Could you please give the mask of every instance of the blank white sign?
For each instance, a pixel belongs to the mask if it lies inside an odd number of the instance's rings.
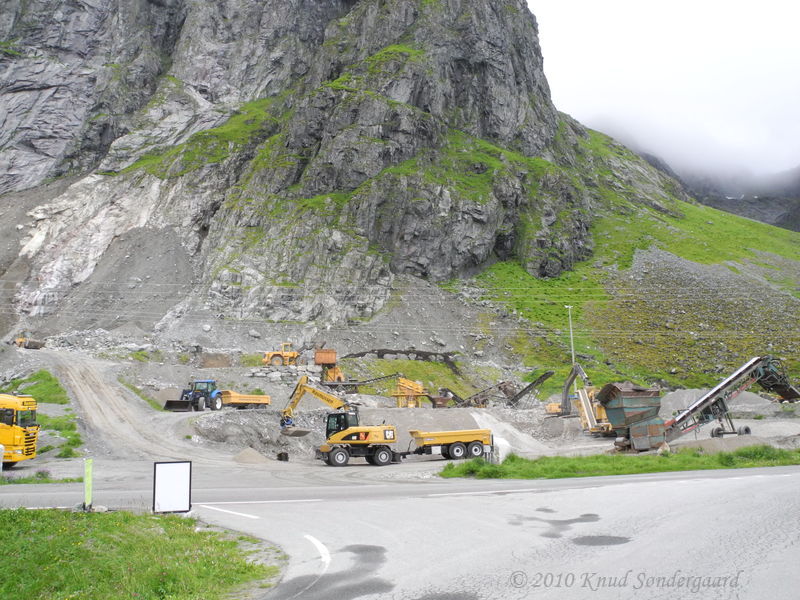
[[[191,461],[181,462],[160,462],[154,463],[154,484],[153,513],[172,512],[187,512],[191,510]]]

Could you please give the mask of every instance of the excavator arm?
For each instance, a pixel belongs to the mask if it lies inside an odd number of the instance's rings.
[[[562,390],[560,416],[568,416],[571,412],[571,404],[569,396],[569,389],[579,375],[583,382],[585,387],[592,386],[591,382],[580,364],[574,362],[572,368],[564,383]]]
[[[298,404],[306,394],[310,394],[335,410],[345,409],[350,408],[350,404],[337,396],[314,387],[308,383],[308,376],[302,376],[298,381],[292,393],[286,406],[281,413],[284,418],[291,418]]]

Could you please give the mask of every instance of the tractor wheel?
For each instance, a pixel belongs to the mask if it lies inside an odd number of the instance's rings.
[[[211,410],[216,411],[220,410],[221,409],[223,405],[222,400],[220,396],[218,396],[211,399]]]
[[[283,366],[284,362],[282,357],[280,356],[274,356],[270,361],[270,363],[274,366]]]
[[[348,451],[343,448],[335,448],[329,452],[329,464],[332,466],[343,466],[347,465],[350,457]]]
[[[470,458],[475,458],[482,457],[484,452],[483,445],[481,442],[475,441],[469,444],[467,448],[467,453]]]
[[[390,464],[392,459],[392,454],[388,447],[383,446],[376,449],[372,456],[373,460],[373,464],[377,466],[384,466]]]
[[[195,406],[195,410],[199,412],[203,411],[205,408],[205,398],[202,398],[202,397],[197,399]]]
[[[466,458],[466,447],[462,442],[457,442],[450,445],[449,450],[450,457],[454,460],[460,460]]]

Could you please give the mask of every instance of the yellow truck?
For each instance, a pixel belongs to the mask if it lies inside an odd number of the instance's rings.
[[[322,460],[332,466],[346,466],[351,458],[362,457],[370,464],[380,466],[398,462],[412,454],[429,454],[440,453],[446,459],[459,459],[480,457],[492,449],[492,432],[487,429],[440,431],[433,432],[414,430],[409,431],[415,447],[406,451],[397,451],[393,449],[397,439],[395,425],[364,426],[359,424],[357,410],[328,414],[326,429],[327,442],[316,450],[316,458]]]
[[[36,454],[39,426],[36,421],[37,402],[32,396],[0,394],[0,443],[4,448],[2,460],[4,466],[12,466],[21,461],[34,458]]]

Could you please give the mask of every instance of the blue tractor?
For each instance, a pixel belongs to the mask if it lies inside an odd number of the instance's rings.
[[[208,408],[212,410],[221,410],[223,403],[221,392],[217,387],[216,380],[194,380],[189,382],[189,388],[183,390],[179,400],[171,400],[166,402],[164,406],[164,410],[177,411],[202,411]]]

